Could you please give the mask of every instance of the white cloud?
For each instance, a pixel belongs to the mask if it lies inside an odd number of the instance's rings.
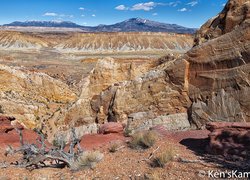
[[[47,12],[42,16],[53,16],[54,17],[59,15],[56,13],[51,12]]]
[[[63,14],[59,14],[52,12],[47,12],[42,16],[49,16],[53,17],[66,18],[64,17],[68,18],[72,18],[75,16],[71,15]]]
[[[149,11],[156,7],[156,6],[161,5],[165,5],[161,3],[150,2],[146,2],[148,3],[139,3],[132,6],[132,8],[130,8],[132,11],[139,10]]]
[[[189,5],[193,7],[194,6],[198,4],[198,1],[192,1],[186,4]]]
[[[160,3],[158,3],[151,1],[152,2],[140,3],[135,4],[131,7],[127,7],[124,5],[120,5],[114,8],[117,10],[122,10],[120,11],[127,10],[135,11],[140,10],[149,11],[153,9],[158,6],[165,6],[170,4]],[[178,2],[179,4],[179,1]]]
[[[178,9],[178,11],[183,12],[187,11],[187,8],[181,8],[183,9]]]
[[[80,6],[79,10],[85,10],[85,8],[81,7]]]
[[[85,15],[81,15],[81,17],[85,17]]]
[[[168,6],[175,7],[179,5],[180,4],[182,3],[179,1],[174,1],[176,2],[171,2],[167,3]]]
[[[151,15],[156,16],[158,15],[158,13],[154,13]]]
[[[96,17],[96,15],[94,14],[92,14],[92,17]]]
[[[120,5],[114,8],[117,10],[120,10],[121,11],[130,9],[124,5]]]

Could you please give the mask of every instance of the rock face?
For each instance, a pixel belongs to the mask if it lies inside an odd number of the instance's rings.
[[[118,85],[114,85],[102,93],[98,98],[92,99],[92,105],[97,113],[96,116],[98,121],[104,117],[104,121],[116,121],[125,123],[129,122],[129,129],[133,130],[148,129],[154,125],[163,124],[171,124],[170,121],[174,123],[175,122],[170,120],[177,118],[176,123],[180,120],[179,124],[181,127],[181,120],[184,126],[179,129],[183,129],[190,127],[187,117],[187,109],[184,107],[188,107],[190,103],[189,99],[186,93],[182,90],[182,86],[177,84],[173,84],[168,71],[173,62],[168,62],[163,69],[158,68],[150,71],[144,75],[137,78],[135,80],[122,82]],[[173,129],[178,129],[176,125]]]
[[[224,123],[208,123],[206,127],[211,132],[209,135],[210,142],[209,143],[208,151],[211,153],[216,154],[223,155],[228,158],[231,159],[234,157],[249,158],[250,148],[249,143],[250,145],[250,123],[228,123],[222,122]]]
[[[37,124],[41,123],[41,119],[47,117],[51,116],[56,109],[68,103],[72,102],[76,99],[76,95],[69,89],[67,85],[44,74],[40,73],[36,73],[30,72],[12,67],[1,65],[0,66],[0,113],[5,115],[14,117],[25,126],[28,128],[34,128]]]
[[[222,12],[218,15],[212,18],[203,25],[198,31],[195,36],[195,45],[199,45],[212,39],[216,38],[232,31],[238,26],[245,22],[250,16],[250,4],[248,0],[229,0]]]
[[[97,133],[98,129],[97,124],[102,124],[108,122],[106,112],[109,106],[109,102],[103,106],[99,108],[99,103],[101,100],[99,95],[104,93],[111,85],[118,86],[119,82],[131,80],[141,75],[146,72],[150,69],[157,65],[157,62],[137,63],[118,63],[112,58],[105,58],[98,61],[95,67],[88,77],[84,78],[81,83],[82,90],[80,95],[77,101],[72,105],[67,108],[57,112],[50,118],[48,120],[50,127],[54,127],[46,132],[53,137],[57,133],[58,129],[62,130],[66,130],[70,127],[74,126],[78,128],[80,132],[76,132],[82,135],[88,133]],[[112,99],[113,94],[108,93],[106,99],[108,100]],[[69,132],[67,130],[66,135]]]
[[[241,1],[230,0],[221,14],[213,22],[211,26],[208,21],[196,35],[201,37],[208,35],[212,40],[207,39],[208,41],[191,49],[184,57],[189,63],[189,71],[188,76],[189,80],[188,87],[189,96],[193,103],[190,109],[190,115],[193,121],[198,127],[202,127],[207,121],[250,121],[250,86],[249,82],[250,78],[249,74],[250,70],[250,45],[250,2],[241,0]],[[203,41],[202,37],[199,41]],[[223,19],[218,19],[220,17]]]

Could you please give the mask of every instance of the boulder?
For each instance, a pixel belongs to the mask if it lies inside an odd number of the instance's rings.
[[[207,123],[206,128],[211,132],[209,135],[209,142],[208,151],[213,154],[222,155],[229,159],[234,158],[249,158],[250,156],[250,123],[242,123],[220,122],[222,123],[217,122]]]
[[[24,127],[19,124],[15,124],[13,127],[12,123],[15,119],[14,117],[2,116],[0,116],[0,133],[8,133],[10,131],[14,130],[15,128],[22,129],[24,129],[22,128]]]
[[[123,125],[120,123],[112,122],[108,122],[110,123],[106,123],[100,126],[99,131],[100,134],[104,134],[117,133],[122,133],[123,131]]]

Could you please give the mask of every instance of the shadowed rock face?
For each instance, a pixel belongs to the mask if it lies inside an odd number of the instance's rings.
[[[227,159],[240,158],[238,157],[249,159],[250,145],[249,147],[250,139],[250,123],[208,123],[206,127],[211,133],[209,134],[209,138],[210,142],[209,143],[208,150],[210,153],[224,155]]]
[[[250,86],[249,82],[250,78],[250,23],[250,1],[240,1],[230,0],[223,11],[215,18],[212,24],[209,20],[198,32],[196,37],[200,37],[199,42],[207,41],[191,49],[184,57],[189,63],[189,72],[188,76],[189,80],[188,87],[189,96],[193,103],[190,109],[190,115],[193,122],[200,128],[206,121],[250,121]],[[209,39],[202,39],[202,37],[208,37],[209,34]]]

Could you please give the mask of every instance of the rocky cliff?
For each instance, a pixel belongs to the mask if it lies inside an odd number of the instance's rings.
[[[33,128],[37,125],[41,125],[42,119],[47,118],[53,114],[56,109],[62,107],[71,102],[75,101],[76,95],[69,89],[67,85],[46,75],[47,74],[29,72],[21,68],[17,68],[1,65],[0,66],[0,114],[17,117],[15,118],[28,128]]]
[[[80,109],[84,111],[88,109],[89,114],[79,114],[68,111],[66,116],[65,121],[79,122],[76,126],[114,121],[122,122],[126,124],[131,131],[135,130],[148,129],[154,126],[163,125],[166,129],[175,130],[181,130],[191,128],[203,128],[207,121],[250,121],[250,101],[249,97],[250,91],[250,68],[249,64],[250,54],[250,42],[249,1],[235,0],[230,0],[223,11],[212,21],[208,21],[196,34],[195,47],[179,58],[172,59],[168,59],[162,64],[156,67],[150,69],[141,76],[127,76],[127,69],[120,71],[119,78],[123,73],[125,78],[117,79],[116,83],[109,86],[112,82],[104,83],[113,76],[117,77],[114,68],[108,70],[109,76],[105,75],[104,67],[100,77],[104,77],[102,81],[91,81],[91,78],[98,79],[99,75],[93,72],[85,87],[89,90],[90,87],[95,87],[90,92],[96,93],[87,93],[88,104],[80,103],[82,98],[76,103],[74,108]],[[78,118],[72,117],[72,114],[77,115]],[[106,85],[100,88],[100,83]],[[82,120],[76,121],[74,119]]]
[[[250,64],[249,66],[250,58],[250,2],[247,0],[230,0],[226,5],[224,9],[213,21],[209,20],[198,32],[196,36],[199,40],[195,42],[205,42],[191,49],[183,58],[189,62],[189,71],[188,76],[189,80],[188,87],[189,96],[192,101],[192,105],[190,109],[190,117],[195,124],[200,127],[207,121],[250,121],[250,83]]]

